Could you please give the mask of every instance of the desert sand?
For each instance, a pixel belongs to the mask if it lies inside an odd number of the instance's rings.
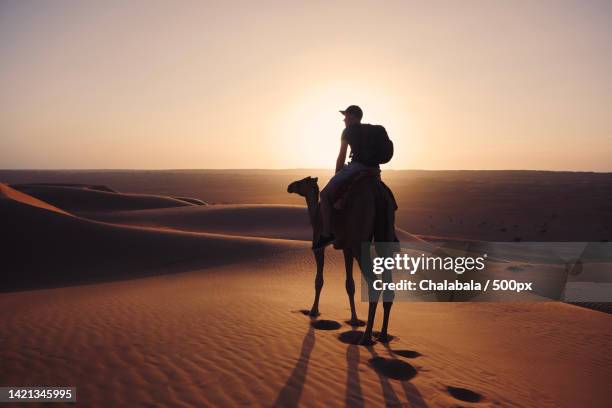
[[[312,303],[315,267],[308,240],[310,232],[305,207],[288,195],[283,201],[275,192],[268,201],[260,194],[280,178],[295,179],[298,172],[280,175],[225,176],[225,194],[192,194],[171,174],[157,179],[157,185],[173,186],[147,190],[125,188],[81,172],[72,178],[66,173],[30,177],[31,182],[63,182],[61,186],[23,184],[28,174],[2,172],[3,180],[14,184],[0,187],[0,226],[5,237],[3,260],[3,291],[0,295],[1,385],[37,385],[76,386],[78,406],[343,406],[404,406],[427,407],[470,406],[565,407],[609,405],[608,387],[612,376],[612,317],[608,314],[558,302],[536,303],[447,303],[395,302],[389,331],[395,338],[389,343],[366,347],[350,344],[359,334],[344,322],[349,316],[341,254],[328,249],[320,317],[314,320],[300,312]],[[410,187],[396,194],[402,210],[397,225],[424,238],[447,233],[467,238],[509,235],[464,219],[462,228],[442,222],[452,207],[449,201],[425,212],[428,205],[405,199]],[[578,233],[585,237],[608,232],[609,201],[582,216],[600,221],[583,225]],[[508,200],[490,198],[480,209],[465,210],[481,217],[515,214],[511,222],[528,216],[506,207]],[[542,208],[542,215],[557,211],[557,216],[548,220],[551,233],[566,234],[566,229],[551,221],[580,210],[577,198],[559,203],[560,209]],[[409,221],[409,214],[439,219],[439,231],[429,231],[421,221]],[[539,211],[521,226],[525,236],[541,234],[527,225],[540,227]],[[482,194],[454,196],[463,204]],[[366,318],[367,303],[357,303],[360,318]],[[227,204],[200,205],[188,198]],[[556,181],[552,182],[575,186],[575,179]],[[443,196],[440,189],[426,200]],[[596,194],[609,194],[596,186]],[[252,190],[246,187],[259,177]],[[463,179],[454,186],[472,183]],[[527,207],[535,202],[524,197]],[[407,232],[402,238],[416,238]]]

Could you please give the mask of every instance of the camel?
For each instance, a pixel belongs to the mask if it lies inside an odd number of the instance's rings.
[[[332,229],[336,238],[335,249],[342,249],[344,256],[346,274],[345,287],[348,295],[351,313],[351,319],[347,322],[353,326],[359,326],[365,324],[357,316],[354,300],[355,286],[353,276],[353,260],[356,259],[363,275],[371,288],[374,278],[369,252],[362,254],[362,244],[371,242],[375,233],[376,200],[380,198],[380,188],[383,184],[378,177],[367,177],[353,183],[350,196],[344,209],[334,214]],[[322,224],[319,207],[319,195],[318,178],[308,177],[291,183],[286,190],[290,193],[295,193],[305,198],[308,210],[309,219],[312,227],[312,243],[316,242],[321,232]],[[319,316],[319,301],[324,282],[323,275],[325,249],[313,251],[317,267],[315,281],[315,295],[313,304],[309,314],[313,316]],[[380,292],[370,290],[368,316],[366,328],[360,343],[364,345],[373,345],[372,332]],[[377,339],[382,342],[389,342],[388,329],[389,320],[394,294],[385,292],[383,307],[384,313],[382,327]],[[391,227],[394,232],[394,219],[390,219]]]

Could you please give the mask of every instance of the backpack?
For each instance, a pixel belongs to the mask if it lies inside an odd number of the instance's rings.
[[[373,166],[389,162],[393,156],[394,150],[393,143],[390,139],[384,127],[380,125],[362,124],[361,127],[361,140],[359,152],[360,159],[364,164]]]

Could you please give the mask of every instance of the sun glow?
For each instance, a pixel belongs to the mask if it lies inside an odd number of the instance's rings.
[[[0,6],[0,53],[3,57],[0,100],[0,165],[4,168],[128,168],[140,169],[197,168],[334,168],[343,122],[338,110],[355,103],[364,109],[364,122],[384,125],[393,141],[396,154],[383,169],[527,169],[611,171],[612,156],[609,79],[612,57],[610,34],[612,5],[595,4],[560,7],[555,1],[528,2],[522,7],[510,7],[504,2],[489,2],[468,8],[455,1],[442,7],[423,2],[364,3],[355,8],[353,2],[282,2],[264,7],[255,2],[186,2],[178,8],[171,2],[82,2],[41,0],[36,8],[20,1]],[[347,4],[358,31],[347,28]]]
[[[310,90],[301,95],[293,102],[287,105],[291,107],[286,113],[284,126],[281,127],[286,137],[282,137],[282,149],[288,153],[287,159],[293,164],[287,167],[333,168],[339,150],[341,133],[344,128],[343,116],[338,111],[352,104],[356,104],[362,107],[364,114],[363,122],[383,124],[390,131],[408,128],[408,115],[401,116],[396,113],[397,103],[381,90],[375,89],[368,89],[361,85],[348,83],[324,84],[315,90]],[[394,141],[397,149],[403,143]]]

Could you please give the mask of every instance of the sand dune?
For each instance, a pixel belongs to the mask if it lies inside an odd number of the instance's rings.
[[[242,259],[269,256],[279,250],[310,246],[311,230],[304,206],[259,205],[230,205],[198,206],[184,205],[180,207],[125,211],[83,212],[98,220],[69,215],[65,211],[3,184],[0,210],[5,216],[0,223],[11,242],[3,260],[7,268],[3,290],[129,278],[238,261]],[[55,202],[64,203],[75,197],[86,198],[87,209],[100,208],[110,203],[112,208],[127,204],[141,205],[140,195],[134,204],[130,195],[92,191],[83,192],[81,188],[48,186],[28,187],[24,191],[32,190],[41,196],[50,195]],[[153,199],[146,204],[164,206],[168,202]],[[418,239],[405,232],[398,234],[402,239]],[[77,200],[70,208],[84,209]],[[120,196],[110,200],[105,194]],[[292,243],[284,240],[300,241]]]
[[[199,205],[207,205],[209,204],[199,199],[190,197],[171,197],[177,200],[189,202],[189,203]]]
[[[65,187],[69,187],[100,191],[111,192],[117,193],[117,191],[108,187],[109,186],[103,185],[84,184],[80,183],[28,183],[27,185],[32,187],[37,186],[46,186]]]
[[[305,206],[273,205],[244,205],[216,205],[189,207],[184,207],[131,211],[94,213],[87,216],[97,220],[121,224],[173,229],[183,231],[203,232],[299,240],[311,241],[312,231]]]
[[[121,279],[204,266],[229,263],[271,255],[298,247],[307,247],[306,243],[287,241],[223,236],[225,235],[156,230],[106,224],[68,215],[54,207],[46,206],[39,201],[3,185],[0,201],[0,228],[8,239],[2,258],[4,290],[100,280]]]
[[[69,213],[48,203],[9,187],[9,186],[0,183],[0,199],[5,200],[9,200],[21,203],[22,204],[44,209],[66,215],[70,215]]]
[[[312,237],[312,229],[309,221],[306,207],[297,205],[250,205],[246,204],[234,205],[217,204],[209,206],[193,207],[185,207],[129,211],[89,213],[88,217],[96,220],[120,224],[151,227],[183,231],[204,232],[248,236],[310,241]],[[425,241],[421,238],[398,227],[396,234],[399,240],[403,242]]]
[[[74,186],[35,184],[20,184],[11,186],[12,188],[72,213],[84,213],[96,211],[109,211],[136,210],[152,208],[164,208],[171,207],[192,206],[197,204],[169,197],[141,194],[129,194],[98,190]]]

